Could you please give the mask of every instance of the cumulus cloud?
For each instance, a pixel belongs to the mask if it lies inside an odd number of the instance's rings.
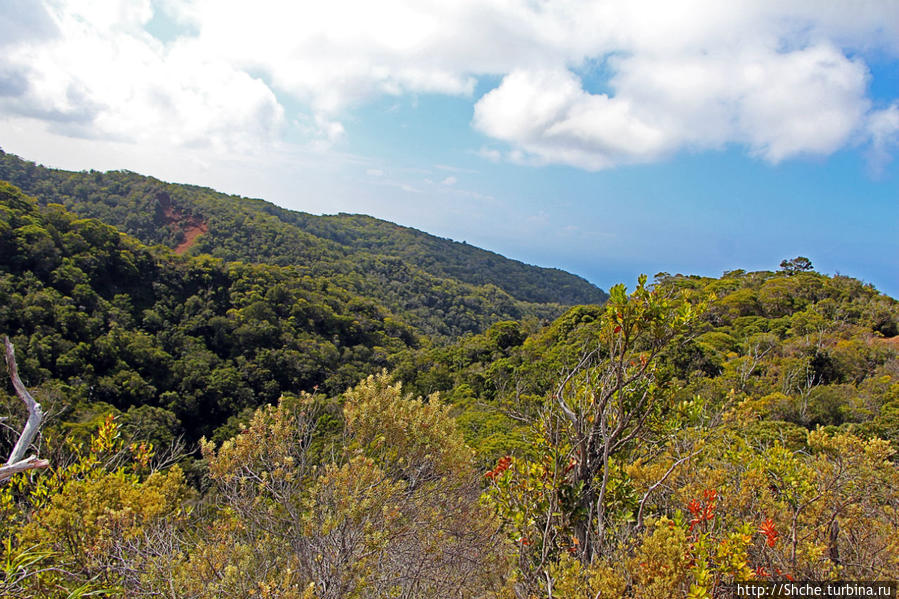
[[[662,131],[635,115],[628,102],[602,94],[596,95],[585,92],[576,76],[564,69],[548,71],[516,71],[505,77],[501,85],[484,96],[475,106],[474,125],[487,135],[510,143],[516,148],[547,162],[560,162],[590,169],[598,169],[611,166],[613,161],[627,157],[627,162],[659,156],[668,144]],[[512,160],[523,161],[525,154],[513,152],[509,155]]]
[[[715,56],[632,56],[615,60],[616,75],[610,80],[615,94],[593,94],[584,90],[580,79],[568,69],[514,71],[476,103],[473,124],[488,136],[508,142],[520,151],[519,159],[531,155],[544,162],[564,163],[595,170],[622,164],[652,161],[681,149],[699,150],[720,148],[729,143],[740,143],[772,163],[800,154],[829,154],[844,144],[861,122],[869,104],[865,97],[867,70],[861,62],[850,60],[830,45],[822,44],[787,53],[747,49]]]
[[[867,95],[870,71],[857,55],[876,48],[895,57],[898,53],[899,5],[838,6],[804,2],[780,3],[757,1],[668,3],[640,1],[598,4],[573,27],[571,46],[581,48],[586,57],[603,57],[609,74],[603,94],[587,92],[591,70],[572,60],[548,68],[520,67],[505,75],[500,85],[477,101],[472,124],[484,134],[507,143],[506,160],[527,164],[561,163],[592,170],[656,160],[676,152],[720,149],[732,144],[744,147],[749,153],[773,163],[801,155],[826,155],[865,136],[882,148],[867,120],[874,118]],[[595,31],[594,43],[580,42],[584,27]],[[498,153],[494,148],[486,156],[495,159]]]
[[[194,52],[182,45],[165,46],[142,29],[152,16],[151,2],[111,1],[85,3],[55,3],[42,14],[53,26],[41,21],[35,26],[57,33],[37,39],[24,38],[6,48],[0,63],[0,112],[8,118],[24,117],[47,122],[53,131],[65,135],[142,143],[157,142],[173,146],[227,148],[245,151],[254,144],[271,141],[284,122],[283,110],[272,91],[260,80],[225,62]],[[8,22],[11,15],[5,13],[1,19]]]
[[[272,0],[96,0],[13,1],[0,14],[0,115],[38,120],[64,135],[163,143],[188,147],[247,148],[277,140],[288,127],[300,132],[314,147],[327,147],[352,134],[348,111],[379,95],[440,94],[471,98],[475,103],[472,125],[493,140],[482,156],[524,163],[564,163],[591,170],[656,160],[680,151],[700,151],[736,145],[771,163],[807,154],[825,155],[859,138],[866,138],[879,156],[892,148],[888,111],[872,111],[867,90],[870,75],[862,57],[870,53],[899,57],[899,3],[821,3],[817,0],[748,0],[718,1],[610,0],[587,3],[571,0],[537,3],[527,0],[403,0],[291,3]],[[165,43],[147,33],[147,25],[160,11],[181,30]],[[500,84],[479,98],[473,97],[478,80],[499,76]]]
[[[17,45],[25,41],[34,42],[43,41],[53,38],[59,34],[55,24],[46,10],[42,5],[31,0],[6,0],[0,15],[0,48]]]
[[[872,112],[868,120],[867,127],[872,141],[870,153],[872,166],[877,173],[891,160],[890,152],[899,146],[899,102],[895,102],[888,108]]]

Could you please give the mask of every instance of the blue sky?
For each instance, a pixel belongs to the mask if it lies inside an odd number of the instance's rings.
[[[899,169],[892,155],[899,147],[899,3],[749,2],[547,2],[334,2],[325,7],[304,3],[148,0],[91,2],[0,0],[0,148],[51,166],[76,169],[128,169],[174,181],[196,183],[314,213],[361,212],[483,247],[526,262],[567,269],[603,287],[661,271],[718,276],[727,269],[775,269],[781,259],[806,255],[821,272],[853,275],[896,297],[899,293]]]

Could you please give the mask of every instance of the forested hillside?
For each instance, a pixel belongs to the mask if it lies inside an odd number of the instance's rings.
[[[899,303],[852,278],[793,269],[794,263],[789,260],[779,272],[730,271],[719,279],[659,273],[655,286],[656,292],[711,300],[688,337],[661,354],[657,375],[676,391],[677,399],[687,401],[696,395],[717,405],[736,399],[755,400],[761,411],[765,436],[776,432],[784,441],[803,439],[805,430],[823,426],[876,435],[899,443],[896,396],[899,343]],[[482,334],[469,335],[452,346],[406,351],[393,372],[413,393],[425,395],[438,391],[454,403],[467,406],[494,406],[500,401],[512,411],[526,412],[540,407],[565,375],[600,341],[604,307],[581,306],[572,308],[548,327],[538,328],[517,322],[499,322]],[[489,435],[471,412],[464,417],[472,420],[469,440],[474,443],[497,442],[496,434],[514,444],[514,420],[495,421],[497,412],[491,408],[481,414],[493,424]],[[507,451],[501,444],[492,451]]]
[[[478,311],[511,296],[495,287],[482,304],[452,294],[488,289],[444,278],[441,298],[470,309],[474,324],[454,340],[436,343],[424,333],[433,305],[397,312],[379,296],[363,295],[371,272],[319,273],[310,264],[255,264],[149,246],[97,220],[74,215],[60,204],[36,201],[4,182],[0,188],[0,333],[11,336],[21,379],[47,412],[33,450],[50,463],[13,476],[0,473],[0,597],[318,598],[447,597],[518,599],[600,596],[626,599],[721,597],[734,582],[896,580],[899,573],[899,303],[854,278],[818,274],[806,258],[785,260],[778,271],[731,271],[718,278],[660,274],[611,288],[608,303],[572,306],[549,323],[527,312]],[[339,238],[325,241],[261,211],[236,212],[269,225],[246,228],[246,244],[308,243],[339,265],[350,254]],[[2,410],[9,417],[0,449],[7,456],[26,419],[22,399],[6,386]],[[379,248],[377,220],[333,217],[358,228],[354,243]],[[214,231],[214,217],[177,208],[180,222]],[[372,260],[409,269],[404,259],[371,252]],[[380,281],[400,295],[408,288],[385,273]],[[108,184],[135,174],[86,174]],[[184,243],[173,229],[168,246]],[[275,235],[260,242],[250,231]]]
[[[162,244],[188,255],[208,254],[224,260],[292,266],[313,277],[325,276],[341,287],[377,300],[425,333],[445,337],[481,331],[497,320],[533,317],[555,318],[567,305],[604,302],[606,294],[586,281],[563,271],[526,265],[469,245],[431,236],[417,230],[359,215],[318,216],[284,210],[266,202],[227,195],[196,186],[170,184],[129,172],[71,172],[44,168],[0,151],[0,180],[7,180],[37,198],[41,204],[58,203],[79,216],[101,219],[149,245]]]
[[[416,333],[371,299],[360,297],[321,277],[311,277],[292,267],[230,263],[208,257],[178,257],[163,247],[149,248],[98,220],[77,218],[57,204],[42,208],[14,187],[0,182],[0,328],[24,354],[19,370],[25,383],[46,396],[55,421],[70,428],[112,409],[123,412],[126,421],[156,421],[159,435],[171,439],[183,434],[193,441],[210,434],[236,414],[277,400],[283,392],[318,389],[336,394],[389,364],[390,355],[420,342]]]

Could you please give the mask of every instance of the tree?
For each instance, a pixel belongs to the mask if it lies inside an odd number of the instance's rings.
[[[561,379],[534,426],[533,455],[527,460],[505,458],[486,476],[492,483],[486,499],[505,516],[520,549],[520,568],[525,579],[531,578],[530,585],[551,577],[547,568],[566,553],[576,556],[585,567],[609,549],[608,531],[619,519],[616,502],[620,502],[626,476],[622,467],[626,457],[643,441],[658,440],[664,426],[666,391],[657,360],[665,349],[689,331],[700,310],[681,298],[669,297],[657,289],[647,288],[645,275],[640,277],[636,289],[628,296],[622,284],[610,289],[610,298],[599,321],[592,347],[586,347],[579,362]],[[673,456],[671,469],[660,474],[662,481],[696,452],[688,447],[672,443],[667,450]],[[639,522],[648,496],[660,485],[650,484],[641,500],[635,499],[628,508],[632,519],[639,508]]]
[[[304,394],[258,410],[244,431],[216,449],[210,441],[202,444],[219,509],[178,578],[180,596],[199,597],[239,596],[296,597],[306,591],[319,599],[346,597],[475,597],[494,584],[504,571],[501,540],[495,518],[478,501],[480,488],[470,452],[446,407],[434,395],[426,401],[410,398],[384,374],[366,379],[345,394],[342,412],[334,402]]]
[[[807,257],[799,256],[790,260],[785,259],[780,263],[781,271],[791,276],[801,272],[811,271],[814,268],[811,262]]]
[[[623,284],[612,287],[598,343],[562,381],[553,398],[556,407],[562,416],[560,432],[573,453],[573,479],[577,493],[575,509],[583,513],[573,523],[582,558],[587,561],[603,549],[606,526],[606,497],[611,475],[612,459],[637,440],[654,417],[663,394],[657,383],[656,358],[674,338],[685,333],[695,317],[695,311],[687,301],[678,305],[646,287],[646,276],[642,275],[635,290],[627,297]]]

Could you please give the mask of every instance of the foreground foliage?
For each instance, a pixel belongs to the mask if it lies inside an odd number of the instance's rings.
[[[346,395],[342,411],[333,401],[308,395],[287,398],[257,411],[244,431],[217,448],[211,441],[202,443],[211,487],[201,502],[190,492],[177,465],[162,472],[149,467],[153,449],[145,445],[126,449],[118,426],[110,416],[98,430],[85,454],[70,464],[34,480],[22,475],[2,492],[5,573],[0,581],[4,596],[30,597],[111,596],[188,598],[241,597],[402,597],[475,596],[500,583],[505,568],[504,543],[494,515],[479,503],[480,483],[473,461],[445,407],[434,397],[427,403],[409,397],[383,375],[368,378]]]
[[[784,259],[778,272],[729,272],[717,279],[660,273],[652,284],[644,276],[630,293],[616,285],[606,305],[575,306],[549,324],[533,317],[474,325],[453,344],[433,344],[378,302],[302,269],[177,256],[162,247],[150,248],[98,221],[78,218],[57,205],[42,208],[11,186],[0,184],[0,324],[16,343],[22,378],[46,409],[48,424],[33,448],[52,465],[47,471],[18,474],[0,489],[0,595],[20,597],[483,597],[527,599],[544,597],[711,598],[727,583],[754,580],[894,580],[899,578],[899,303],[852,278],[817,274],[807,258]],[[22,403],[7,389],[10,431],[24,422]],[[357,230],[357,238],[376,245],[378,234]],[[4,431],[0,443],[5,455],[16,437]]]

